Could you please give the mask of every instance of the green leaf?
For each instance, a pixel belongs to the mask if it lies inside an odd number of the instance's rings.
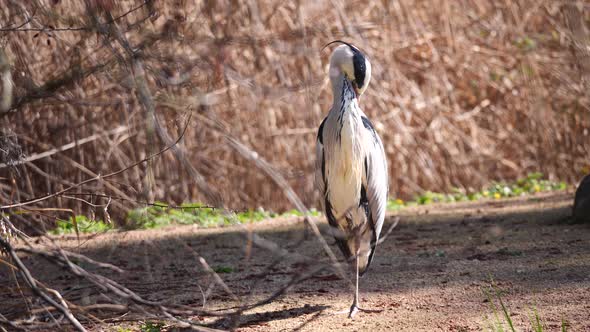
[[[218,267],[213,267],[213,271],[215,271],[217,273],[231,273],[235,270],[233,268],[225,266],[216,266]]]

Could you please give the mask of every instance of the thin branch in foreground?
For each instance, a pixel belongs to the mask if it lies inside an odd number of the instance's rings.
[[[93,141],[100,138],[107,136],[115,135],[123,132],[129,129],[127,126],[120,126],[112,130],[98,134],[95,134],[90,136],[61,146],[44,152],[33,155],[18,161],[16,161],[10,164],[4,163],[0,163],[0,169],[10,166],[14,166],[48,157],[60,152],[66,151],[73,148]]]
[[[129,198],[112,195],[97,193],[90,192],[86,193],[69,193],[68,196],[73,196],[67,198],[74,198],[74,196],[90,196],[109,199],[110,200],[118,200],[136,203],[136,204],[140,205],[157,207],[164,208],[186,210],[211,209],[215,209],[218,207],[207,205],[203,205],[199,204],[198,206],[186,205],[178,205],[159,202],[151,202],[131,199]],[[96,206],[104,206],[93,204]]]
[[[118,170],[108,174],[101,176],[100,174],[96,177],[85,180],[54,193],[32,199],[22,202],[0,206],[0,210],[24,206],[33,204],[55,197],[59,196],[71,190],[81,186],[98,180],[115,176],[120,174],[130,169],[148,161],[164,153],[180,142],[186,132],[187,129],[190,122],[190,116],[180,136],[173,142],[167,146],[163,149],[140,160],[130,165]]]
[[[63,314],[78,331],[85,332],[86,330],[66,306],[58,303],[38,287],[36,279],[32,276],[30,272],[20,259],[11,244],[2,237],[0,237],[0,248],[9,255],[18,269],[19,274],[20,274],[34,293],[50,305],[54,307]]]
[[[25,331],[26,331],[26,329],[16,324],[12,321],[5,318],[4,315],[0,314],[0,328],[2,324],[10,327],[16,330]],[[7,331],[6,330],[2,328],[3,331]]]
[[[23,28],[23,26],[31,22],[33,15],[20,25],[16,27],[10,27],[10,25],[0,28],[0,32],[60,32],[64,32],[71,31],[69,32],[84,31],[90,31],[94,30],[89,26],[75,27],[54,27],[32,28]],[[116,17],[113,18],[104,24],[111,24],[146,6],[150,2],[154,0],[146,0],[141,4]]]
[[[388,228],[387,232],[382,236],[381,237],[374,245],[375,246],[380,244],[383,243],[397,226],[400,220],[400,216],[396,216],[393,221],[392,225]]]
[[[72,263],[64,252],[59,250],[55,253],[47,252],[34,252],[29,248],[20,248],[16,250],[28,253],[40,253],[43,257],[61,267],[67,271],[90,282],[93,285],[106,292],[112,293],[121,298],[131,302],[133,304],[128,304],[129,308],[135,306],[142,312],[151,316],[158,317],[158,315],[162,315],[179,323],[184,326],[188,325],[196,330],[211,331],[211,329],[205,328],[190,321],[177,316],[197,315],[207,317],[226,316],[226,313],[213,312],[182,305],[176,305],[173,307],[166,306],[160,302],[147,300],[134,292],[111,279],[98,274],[92,273],[85,270],[77,265]],[[121,307],[115,307],[118,311]]]
[[[350,287],[353,287],[352,283],[343,270],[338,260],[319,230],[316,224],[311,220],[309,211],[282,175],[272,168],[270,164],[256,153],[248,148],[228,133],[225,133],[227,139],[236,150],[244,157],[254,162],[256,166],[267,174],[283,191],[285,195],[294,206],[305,214],[304,221],[312,230],[316,238],[320,243],[328,256],[332,261],[337,272],[341,278],[348,281]]]

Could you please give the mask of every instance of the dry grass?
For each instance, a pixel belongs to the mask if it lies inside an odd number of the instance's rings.
[[[89,12],[76,1],[8,1],[0,10],[0,45],[10,60],[15,87],[12,111],[0,115],[1,127],[15,134],[27,157],[98,134],[97,138],[68,150],[9,169],[0,168],[0,200],[19,201],[60,190],[74,183],[127,166],[166,145],[154,131],[153,112],[173,139],[182,131],[188,112],[194,115],[181,145],[196,171],[230,208],[263,207],[278,210],[291,207],[278,188],[230,146],[221,131],[230,133],[270,162],[286,178],[308,206],[316,203],[312,182],[316,128],[331,106],[331,94],[325,74],[329,50],[321,51],[323,45],[336,38],[353,42],[367,53],[373,64],[373,80],[361,104],[383,137],[389,159],[391,196],[406,197],[423,190],[445,191],[452,187],[479,188],[492,180],[511,179],[539,170],[554,179],[576,182],[590,164],[590,95],[582,80],[582,70],[564,12],[565,3],[554,1],[496,1],[464,0],[371,2],[363,1],[206,1],[144,2],[95,0]],[[176,155],[168,152],[147,165],[129,170],[113,179],[97,181],[79,188],[80,193],[105,193],[134,200],[161,200],[173,202],[208,200]],[[103,22],[115,21],[144,66],[138,69],[113,30],[99,30],[88,13],[98,8],[93,16]],[[60,196],[46,205],[69,206],[80,213],[86,209],[84,202]],[[584,2],[578,17],[588,25],[590,7]],[[123,212],[134,205],[117,199],[111,207]],[[145,107],[143,91],[152,94],[155,108]],[[52,26],[66,31],[37,31]],[[140,86],[144,74],[147,91]],[[126,130],[111,134],[122,125]]]

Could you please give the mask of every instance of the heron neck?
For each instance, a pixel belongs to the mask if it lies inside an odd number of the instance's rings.
[[[352,102],[357,100],[356,94],[350,81],[342,74],[337,77],[331,77],[334,98],[333,103],[334,106],[348,104]]]

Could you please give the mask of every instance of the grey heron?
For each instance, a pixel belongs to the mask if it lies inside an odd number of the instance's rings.
[[[322,205],[329,223],[340,235],[335,236],[338,247],[348,261],[354,260],[356,273],[354,298],[349,314],[350,319],[360,310],[358,303],[358,280],[367,270],[372,260],[384,221],[388,191],[387,163],[382,142],[371,122],[359,106],[359,98],[365,92],[371,77],[371,65],[368,59],[357,47],[342,41],[333,41],[325,46],[335,43],[344,44],[335,48],[330,59],[329,72],[333,93],[333,104],[328,114],[319,127],[316,146],[316,186],[322,196]]]

